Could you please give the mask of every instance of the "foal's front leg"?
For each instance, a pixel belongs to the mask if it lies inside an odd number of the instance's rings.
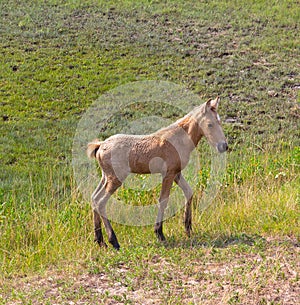
[[[168,199],[169,201],[170,190],[175,177],[176,176],[172,174],[172,175],[165,176],[162,183],[162,187],[159,200],[159,209],[154,230],[157,236],[160,241],[164,241],[165,237],[163,233],[163,220],[165,208],[167,207]]]
[[[184,221],[186,233],[189,237],[190,236],[190,232],[192,229],[192,215],[191,206],[193,194],[193,192],[191,188],[180,172],[175,178],[175,181],[179,187],[183,190],[186,200],[185,204],[185,208]]]

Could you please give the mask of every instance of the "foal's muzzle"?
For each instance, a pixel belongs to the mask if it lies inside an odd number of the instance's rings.
[[[228,144],[225,142],[221,142],[217,144],[217,149],[219,153],[222,153],[228,150]]]

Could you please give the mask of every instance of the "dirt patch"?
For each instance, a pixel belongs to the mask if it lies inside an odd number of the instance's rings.
[[[228,260],[224,259],[220,261],[216,256],[213,249],[208,249],[202,260],[195,260],[190,262],[189,266],[169,261],[162,257],[157,256],[147,260],[141,261],[141,265],[137,268],[126,264],[120,264],[102,272],[90,273],[82,269],[75,274],[50,270],[41,276],[33,276],[11,279],[4,283],[0,296],[8,305],[17,304],[98,304],[203,304],[299,304],[300,298],[299,273],[300,269],[299,256],[299,245],[295,242],[277,242],[271,241],[266,249],[260,251],[244,252],[236,251],[238,246],[233,245],[228,248],[222,248],[223,254],[228,251]]]

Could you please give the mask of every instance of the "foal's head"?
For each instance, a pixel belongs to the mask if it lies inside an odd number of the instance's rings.
[[[227,142],[224,133],[222,129],[221,124],[220,118],[217,112],[217,110],[220,98],[218,96],[215,100],[210,100],[204,104],[201,108],[200,113],[195,115],[196,118],[204,136],[206,137],[209,143],[221,153],[225,152],[228,148]]]

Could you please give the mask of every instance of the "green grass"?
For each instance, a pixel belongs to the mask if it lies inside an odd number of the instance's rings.
[[[299,53],[299,10],[297,1],[167,1],[127,1],[114,2],[80,1],[28,1],[24,3],[0,1],[0,102],[1,106],[0,239],[0,304],[46,304],[71,302],[125,304],[153,303],[160,304],[298,304],[299,268],[296,264],[299,247],[299,166],[300,162]],[[120,251],[98,249],[93,240],[91,207],[78,190],[72,170],[72,144],[78,122],[85,111],[101,94],[126,83],[144,80],[163,80],[179,84],[200,96],[199,103],[220,94],[222,99],[220,113],[224,122],[223,127],[229,142],[226,173],[220,190],[213,204],[203,212],[198,211],[198,204],[210,174],[210,163],[204,156],[210,150],[202,142],[199,149],[202,167],[196,182],[192,238],[187,238],[184,233],[181,211],[165,223],[166,243],[157,243],[152,227],[132,227],[113,224],[122,247]],[[137,204],[155,204],[159,192],[138,191],[119,189],[117,196]],[[109,135],[124,121],[113,117],[104,135]],[[124,114],[124,119],[137,118],[141,109],[130,109],[131,113]],[[172,108],[166,110],[165,117],[175,118]]]

